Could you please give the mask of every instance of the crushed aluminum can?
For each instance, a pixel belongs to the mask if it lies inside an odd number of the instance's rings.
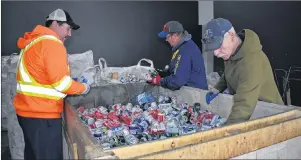
[[[159,111],[156,109],[157,110],[152,110],[150,113],[151,116],[155,119],[157,119]]]
[[[202,125],[201,130],[201,131],[205,131],[213,128],[211,127],[213,126],[206,125]]]
[[[93,134],[94,136],[95,137],[99,137],[97,138],[102,137],[103,133],[104,132],[100,129],[96,129],[98,130],[95,130]]]
[[[122,146],[126,144],[124,136],[119,136],[117,137],[118,139],[118,143],[121,147]]]
[[[199,113],[201,108],[201,104],[199,103],[194,103],[193,107],[193,111]]]
[[[120,126],[116,127],[110,129],[113,133],[113,135],[115,135],[119,136],[123,134],[123,132],[124,128]]]
[[[125,108],[127,109],[125,110],[132,110],[133,106],[132,103],[128,103]]]
[[[101,145],[104,150],[107,150],[111,148],[111,144],[109,143],[105,143],[101,144]]]
[[[107,114],[103,114],[101,111],[97,110],[94,112],[94,114],[96,119],[106,119],[107,118]]]
[[[95,121],[94,119],[89,116],[86,116],[82,115],[81,118],[84,122],[85,123],[88,125],[92,125]]]
[[[108,109],[106,107],[102,106],[98,107],[98,110],[103,114],[108,114]]]
[[[157,102],[152,102],[151,105],[152,108],[157,109],[158,107],[156,103]]]
[[[117,136],[113,136],[109,138],[109,142],[111,145],[111,146],[115,147],[119,146],[119,144]]]
[[[166,104],[159,104],[159,110],[163,111],[166,115],[173,111],[173,108],[172,108],[170,103]]]
[[[187,123],[189,121],[188,116],[184,115],[182,115],[180,119],[180,123],[183,124]]]
[[[157,121],[150,115],[146,116],[148,117],[144,117],[146,121],[150,124],[154,123],[155,122]]]
[[[173,100],[169,97],[168,96],[164,97],[164,102],[167,103],[171,103],[172,101]]]
[[[119,110],[121,108],[121,104],[116,104],[112,106],[112,109],[115,111]]]
[[[145,142],[148,141],[147,138],[142,136],[139,141],[141,142]]]
[[[129,130],[125,128],[123,130],[123,136],[127,136],[126,135],[130,134]]]
[[[130,125],[129,126],[129,133],[135,135],[137,134],[138,126],[136,124],[132,124]]]
[[[165,103],[164,102],[164,96],[162,96],[160,95],[158,99],[159,104]]]
[[[121,123],[117,120],[105,120],[103,125],[109,128],[113,128],[119,126],[121,126]]]
[[[132,119],[128,116],[124,114],[123,113],[120,117],[121,120],[128,125],[130,125],[132,123]]]
[[[180,130],[182,131],[179,132],[179,135],[185,135],[194,133],[198,130],[196,129],[192,129],[188,128],[190,129],[184,128]]]
[[[219,119],[218,119],[215,125],[216,127],[220,127],[228,120],[225,118],[221,118]]]
[[[142,105],[148,102],[146,93],[143,93],[137,96],[137,100],[140,106],[141,105]]]
[[[125,140],[126,143],[130,145],[136,144],[140,141],[133,135],[129,134],[129,135],[124,136]]]
[[[81,107],[77,108],[77,112],[80,114],[82,114],[84,112],[85,108],[83,106],[79,106]]]
[[[167,125],[166,130],[165,132],[171,134],[175,134],[179,133],[179,128],[176,126],[168,126]]]
[[[189,106],[188,103],[182,103],[181,106],[181,110],[188,110]]]
[[[111,112],[107,115],[108,119],[113,120],[117,120],[118,122],[119,118],[116,114],[116,112]]]
[[[219,116],[218,115],[214,115],[212,119],[211,120],[210,125],[213,126],[216,124],[219,118]]]
[[[157,120],[158,122],[162,122],[165,121],[165,114],[160,112],[158,113],[157,114]]]
[[[89,112],[88,109],[85,109],[81,115],[85,116],[89,116]]]
[[[139,124],[139,126],[140,126],[144,129],[142,130],[146,130],[148,126],[148,123],[144,120],[145,121],[141,121]]]
[[[172,108],[178,111],[182,110],[181,109],[181,108],[176,105],[178,104],[173,104],[172,102],[171,106]]]

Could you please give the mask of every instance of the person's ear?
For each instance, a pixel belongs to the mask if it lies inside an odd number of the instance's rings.
[[[231,37],[231,41],[234,41],[235,35],[233,32],[228,32],[229,36]]]
[[[58,21],[54,21],[53,20],[52,25],[58,27],[59,26],[57,22]]]

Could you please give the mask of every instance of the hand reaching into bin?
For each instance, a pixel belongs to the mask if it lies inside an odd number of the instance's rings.
[[[161,76],[157,73],[159,72],[155,71],[151,73],[151,80],[147,81],[147,83],[154,85],[159,85],[160,84]]]
[[[220,91],[214,88],[213,88],[211,89],[210,89],[208,93],[206,95],[206,103],[209,104],[210,104],[210,103],[214,98],[218,96],[219,92]]]

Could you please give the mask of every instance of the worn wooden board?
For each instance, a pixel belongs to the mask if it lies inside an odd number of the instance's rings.
[[[297,110],[287,112],[283,113],[272,116],[254,120],[242,123],[236,124],[210,130],[204,132],[200,132],[193,134],[182,136],[170,138],[164,140],[160,140],[129,146],[117,148],[112,149],[107,151],[114,151],[115,155],[121,158],[131,158],[144,155],[150,154],[156,152],[164,151],[180,147],[187,145],[195,144],[200,142],[204,142],[224,137],[239,132],[241,133],[260,128],[292,119],[296,118],[301,116],[301,112]]]
[[[158,152],[143,156],[134,157],[140,159],[200,159],[226,159],[240,155],[257,150],[261,148],[265,147],[287,140],[301,135],[301,118],[295,118],[297,119],[290,120],[276,124],[270,125],[270,126],[244,132],[238,134],[232,135],[209,141],[196,144],[190,145],[185,146],[171,150]]]

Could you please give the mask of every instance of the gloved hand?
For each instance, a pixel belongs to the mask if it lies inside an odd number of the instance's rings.
[[[84,73],[79,79],[78,77],[78,82],[83,83],[85,83],[89,85],[89,86],[94,83],[94,75],[91,73]]]
[[[209,91],[206,95],[206,103],[209,104],[210,104],[210,103],[214,98],[218,96],[219,92],[219,90],[218,90],[214,88],[210,90]]]
[[[161,78],[161,77],[158,73],[155,77],[151,77],[153,78],[149,81],[147,82],[154,85],[159,85]]]
[[[168,69],[169,69],[169,67],[167,64],[163,70],[159,69],[155,69],[161,77],[165,77],[170,75],[170,73]]]
[[[90,89],[90,85],[89,85],[85,83],[83,83],[85,86],[85,91],[81,94],[84,95],[85,95],[89,93]]]

